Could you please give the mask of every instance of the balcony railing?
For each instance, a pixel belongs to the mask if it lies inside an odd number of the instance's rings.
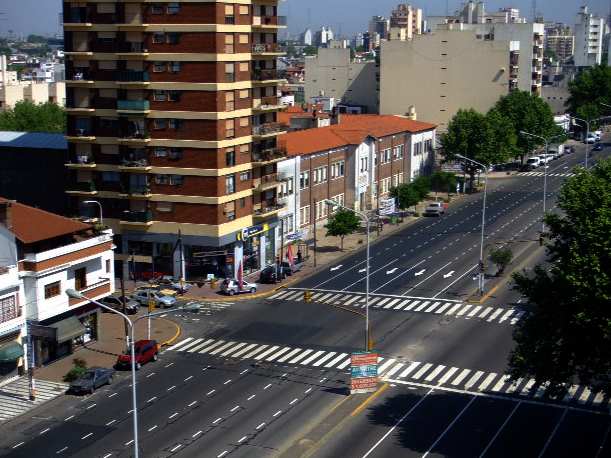
[[[70,191],[91,192],[95,192],[97,191],[95,183],[92,181],[88,181],[90,182],[75,182],[70,185],[68,190]]]
[[[122,82],[148,82],[150,78],[148,71],[139,71],[127,70],[125,71],[118,71],[116,77],[117,81]]]
[[[87,165],[95,165],[95,161],[92,155],[86,154],[77,155],[79,154],[72,156],[70,159],[70,164]]]
[[[150,104],[148,100],[117,100],[117,110],[134,111],[148,111],[150,108]]]
[[[150,138],[150,134],[147,130],[143,129],[128,129],[128,130],[120,133],[120,138],[126,139],[139,140],[149,139]]]
[[[96,97],[94,100],[94,107],[98,109],[116,109],[117,100],[115,98],[105,97]]]
[[[258,69],[253,71],[252,76],[253,81],[259,81],[274,80],[279,79],[279,72],[275,69]]]
[[[70,134],[69,132],[69,135],[77,137],[89,137],[93,136],[93,130],[90,128],[74,128]]]
[[[279,123],[267,123],[259,125],[253,126],[253,135],[268,135],[283,132],[287,130],[285,126]]]
[[[91,74],[89,70],[87,69],[81,69],[73,71],[70,75],[69,73],[66,77],[68,81],[90,81],[91,79]]]
[[[278,97],[276,96],[265,96],[267,97],[263,97],[260,99],[255,99],[253,102],[253,108],[256,109],[267,109],[278,105]]]
[[[260,43],[258,44],[253,44],[252,51],[254,54],[269,53],[276,53],[280,52],[280,49],[277,43]]]
[[[147,223],[152,222],[153,218],[152,211],[148,210],[144,211],[127,211],[122,214],[121,219],[123,221],[135,223]]]
[[[127,187],[127,193],[130,195],[147,195],[151,194],[151,188],[147,185],[131,185]]]
[[[145,53],[149,51],[145,47],[145,43],[141,42],[124,42],[119,44],[118,49],[118,53]]]
[[[270,148],[260,151],[254,151],[252,154],[252,162],[266,162],[271,161],[276,159],[280,159],[284,157],[283,151],[277,148]]]
[[[64,23],[87,23],[88,19],[87,15],[86,8],[81,9],[75,9],[69,10],[64,20]]]
[[[253,208],[253,212],[254,216],[259,218],[264,217],[272,216],[272,214],[281,210],[288,205],[285,203],[280,203],[276,201],[272,202],[265,201],[259,204],[256,204]]]
[[[148,159],[146,158],[133,158],[123,157],[121,160],[121,166],[124,167],[142,168],[147,167],[150,165]]]

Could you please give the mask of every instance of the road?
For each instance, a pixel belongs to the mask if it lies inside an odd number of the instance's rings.
[[[608,447],[609,415],[601,413],[608,400],[577,386],[569,399],[546,399],[544,388],[525,380],[514,386],[505,380],[506,360],[512,348],[512,330],[526,312],[516,294],[503,287],[485,304],[469,303],[476,285],[472,278],[479,256],[481,195],[471,195],[456,203],[444,217],[425,219],[373,245],[371,277],[372,300],[371,317],[375,347],[381,354],[380,369],[390,386],[381,396],[324,441],[313,440],[312,431],[328,417],[366,399],[362,396],[347,396],[349,354],[364,348],[363,291],[363,253],[356,253],[274,298],[235,304],[213,314],[185,319],[185,334],[176,346],[165,351],[158,362],[145,366],[138,374],[141,457],[298,456],[305,448],[322,456],[363,456],[371,449],[371,456],[479,456],[540,456],[596,456],[595,447]],[[82,398],[65,397],[2,429],[0,453],[13,457],[132,457],[131,404],[129,379],[123,376],[114,384]],[[486,230],[486,249],[499,242],[509,243],[525,267],[543,258],[537,241],[541,215],[542,177],[522,175],[490,180]],[[582,150],[550,164],[548,184],[550,203],[573,166],[584,160]],[[314,303],[303,304],[302,295],[305,288],[314,291]],[[583,453],[568,455],[571,437]]]

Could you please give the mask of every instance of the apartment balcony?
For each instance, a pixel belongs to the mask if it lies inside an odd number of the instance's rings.
[[[286,27],[287,23],[286,16],[253,16],[252,26],[255,28],[267,29],[282,28]]]
[[[147,227],[153,224],[153,215],[151,210],[147,210],[145,211],[127,211],[122,214],[120,221],[120,225],[124,226],[133,227]]]
[[[123,112],[140,113],[145,113],[150,111],[150,102],[147,100],[118,100],[116,106],[117,111]]]
[[[95,109],[115,110],[117,106],[117,100],[116,98],[108,97],[96,97],[93,102]]]
[[[96,136],[91,128],[76,128],[69,130],[66,136],[66,140],[74,142],[90,142],[95,140]]]
[[[275,163],[284,160],[286,157],[283,151],[277,148],[269,148],[259,151],[253,151],[251,158],[251,162],[257,165],[266,165]]]
[[[80,155],[74,155],[67,164],[65,164],[67,168],[74,169],[93,169],[97,167],[94,159],[92,155],[86,154]]]
[[[152,196],[151,188],[147,185],[129,185],[123,190],[122,194],[131,198],[147,199]]]
[[[279,175],[276,173],[272,173],[274,174],[265,175],[259,178],[253,179],[253,188],[255,192],[263,192],[270,189],[275,189],[281,184],[279,179]]]
[[[274,69],[257,69],[252,72],[251,78],[255,82],[276,81],[282,78],[280,78],[278,70]]]
[[[260,112],[278,110],[284,107],[280,104],[277,96],[265,96],[267,97],[257,98],[253,99],[253,110]]]
[[[263,56],[268,55],[282,55],[284,54],[281,50],[279,45],[276,43],[260,43],[258,44],[253,44],[252,49],[252,55],[261,55]]]
[[[95,183],[92,181],[85,182],[75,182],[68,185],[68,190],[65,190],[66,194],[72,195],[89,196],[95,196],[98,192]]]
[[[287,206],[287,204],[279,202],[275,200],[273,201],[268,201],[262,202],[253,206],[253,218],[256,222],[260,222],[277,216],[279,212]]]
[[[275,136],[280,134],[287,133],[288,127],[282,124],[278,123],[264,123],[264,124],[253,126],[253,137],[260,138],[266,138]]]
[[[143,57],[147,56],[149,52],[147,48],[145,48],[145,43],[141,42],[123,42],[118,45],[118,49],[119,50],[115,51],[118,55],[137,56]]]
[[[142,71],[127,70],[123,71],[118,71],[116,74],[116,79],[118,83],[127,84],[137,84],[148,83],[150,80],[150,74],[146,71]]]
[[[127,172],[136,173],[145,173],[151,170],[151,166],[147,158],[131,158],[123,157],[119,166],[119,170]]]
[[[66,82],[75,85],[85,85],[94,84],[94,79],[92,73],[89,69],[80,68],[71,72],[66,75]]]

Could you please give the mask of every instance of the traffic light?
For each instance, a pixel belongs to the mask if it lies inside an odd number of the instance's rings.
[[[305,291],[304,294],[304,302],[309,303],[313,302],[312,301],[312,295],[311,291]]]

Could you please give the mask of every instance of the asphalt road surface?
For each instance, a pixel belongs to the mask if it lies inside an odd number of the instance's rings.
[[[608,399],[577,385],[562,399],[548,399],[545,388],[528,379],[511,384],[505,375],[507,357],[513,347],[512,330],[528,310],[516,294],[505,288],[490,302],[472,305],[468,300],[476,286],[473,277],[479,256],[482,195],[467,196],[441,218],[426,218],[372,246],[371,288],[372,292],[371,320],[373,340],[381,358],[378,366],[389,387],[360,414],[350,417],[335,433],[309,450],[317,456],[499,456],[558,456],[609,457],[609,430]],[[364,349],[365,329],[363,316],[364,266],[363,252],[356,253],[273,298],[242,303],[185,319],[185,331],[180,342],[162,354],[159,361],[145,366],[138,374],[138,404],[141,457],[252,457],[284,456],[347,399],[349,354]],[[0,454],[13,457],[132,457],[131,382],[123,373],[114,384],[86,397],[65,397],[0,428]],[[543,259],[537,240],[541,222],[542,176],[529,174],[490,180],[486,224],[486,250],[498,242],[509,243],[526,266]],[[583,161],[583,146],[575,153],[551,163],[548,172],[549,209],[557,192],[574,165]],[[303,289],[314,291],[315,300],[307,305],[303,301]]]

